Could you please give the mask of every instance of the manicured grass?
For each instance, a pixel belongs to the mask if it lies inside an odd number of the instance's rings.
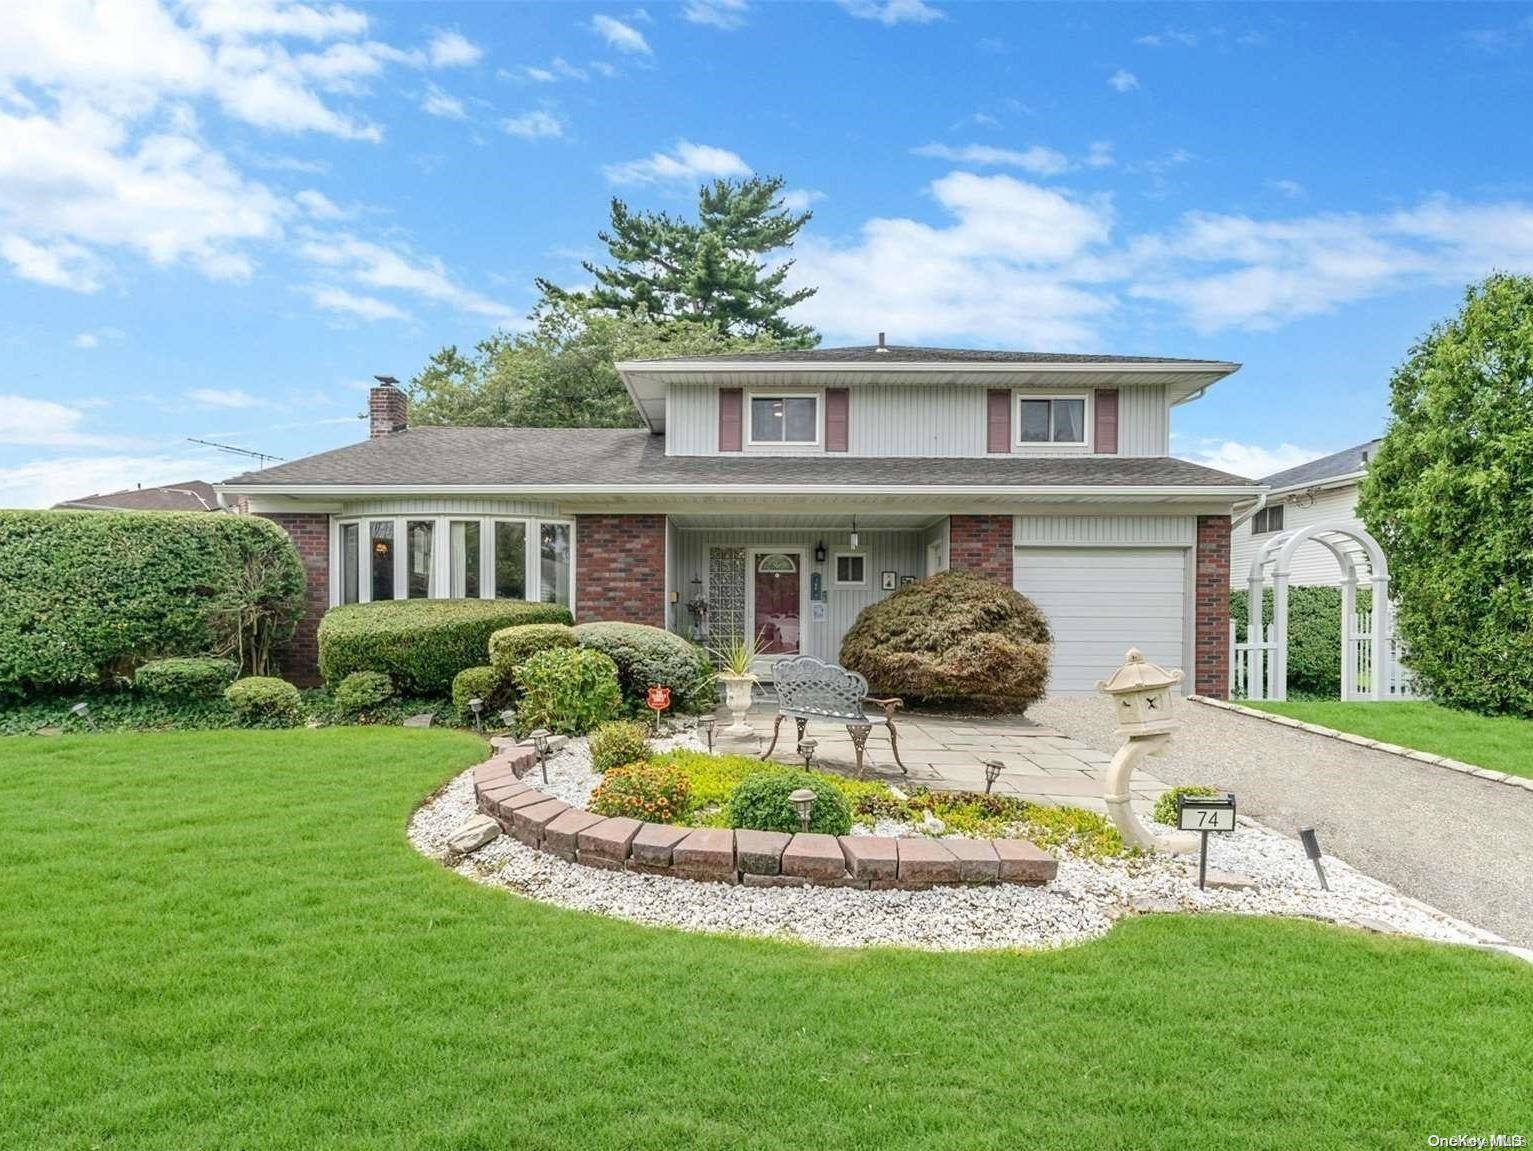
[[[1487,717],[1425,701],[1383,702],[1331,701],[1311,702],[1241,701],[1243,705],[1374,739],[1516,775],[1533,777],[1533,721],[1509,716]]]
[[[480,753],[461,732],[336,729],[8,739],[0,748],[0,1146],[23,1148],[820,1148],[1111,1148],[1420,1146],[1431,1133],[1526,1130],[1533,1079],[1525,1041],[1533,1026],[1533,969],[1509,958],[1288,922],[1225,918],[1131,920],[1091,945],[1043,954],[934,955],[899,951],[834,951],[649,929],[551,908],[470,883],[413,853],[402,833],[412,803]]]

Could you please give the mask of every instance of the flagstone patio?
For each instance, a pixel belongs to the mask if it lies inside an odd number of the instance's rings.
[[[1039,803],[1085,808],[1106,814],[1101,777],[1112,757],[1051,729],[1017,716],[961,717],[907,711],[897,721],[900,752],[909,774],[902,774],[891,753],[886,728],[876,724],[865,748],[865,774],[899,784],[923,785],[935,790],[984,791],[985,760],[1000,760],[1005,767],[992,790]],[[822,766],[850,772],[856,759],[846,728],[828,723],[811,724],[806,735],[816,740],[815,759]],[[758,735],[753,740],[719,745],[716,750],[760,754],[768,742],[776,712],[770,704],[754,705],[746,718]],[[1135,806],[1145,815],[1168,786],[1141,769],[1134,777]],[[774,761],[800,764],[793,721],[784,719],[782,736],[772,757]],[[727,714],[720,712],[719,731],[729,722]]]

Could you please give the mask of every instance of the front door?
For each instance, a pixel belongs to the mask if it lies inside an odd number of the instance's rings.
[[[801,557],[796,553],[760,551],[753,554],[752,595],[754,633],[757,639],[763,670],[769,671],[775,660],[801,653],[802,617],[801,590]]]

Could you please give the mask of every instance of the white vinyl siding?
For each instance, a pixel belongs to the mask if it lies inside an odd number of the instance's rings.
[[[1021,515],[1015,519],[1015,542],[1018,547],[1039,546],[1124,546],[1128,547],[1167,546],[1192,547],[1196,541],[1196,517],[1181,515]]]
[[[1148,659],[1170,668],[1184,668],[1187,593],[1187,550],[1183,548],[1094,548],[1082,547],[1040,548],[1024,547],[1016,550],[1014,585],[1047,616],[1054,636],[1049,691],[1061,694],[1090,693],[1122,663],[1127,648],[1137,647]]]
[[[1357,489],[1354,484],[1309,495],[1304,493],[1270,497],[1269,504],[1283,504],[1284,531],[1290,531],[1321,522],[1337,522],[1351,528],[1363,527],[1355,512]],[[1302,546],[1294,555],[1290,571],[1290,586],[1339,586],[1340,568],[1332,554],[1322,545],[1311,541]],[[1252,535],[1252,521],[1248,520],[1232,532],[1231,586],[1238,589],[1246,588],[1250,564],[1257,546],[1271,538],[1271,534]]]

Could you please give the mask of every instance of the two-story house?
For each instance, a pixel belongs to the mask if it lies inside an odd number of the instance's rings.
[[[1055,635],[1051,690],[1089,692],[1133,644],[1164,665],[1188,668],[1189,687],[1220,696],[1227,688],[1227,604],[1231,513],[1255,497],[1254,482],[1173,458],[1169,454],[1171,412],[1238,368],[1227,362],[874,346],[628,362],[617,365],[645,426],[634,430],[409,426],[404,395],[389,386],[373,391],[369,441],[232,478],[218,489],[284,526],[297,542],[310,572],[310,600],[295,658],[313,661],[313,627],[329,605],[408,597],[507,597],[566,602],[579,620],[625,619],[719,640],[732,635],[760,635],[772,658],[799,651],[832,661],[858,612],[908,581],[948,568],[968,568],[1017,587],[1046,612]]]

